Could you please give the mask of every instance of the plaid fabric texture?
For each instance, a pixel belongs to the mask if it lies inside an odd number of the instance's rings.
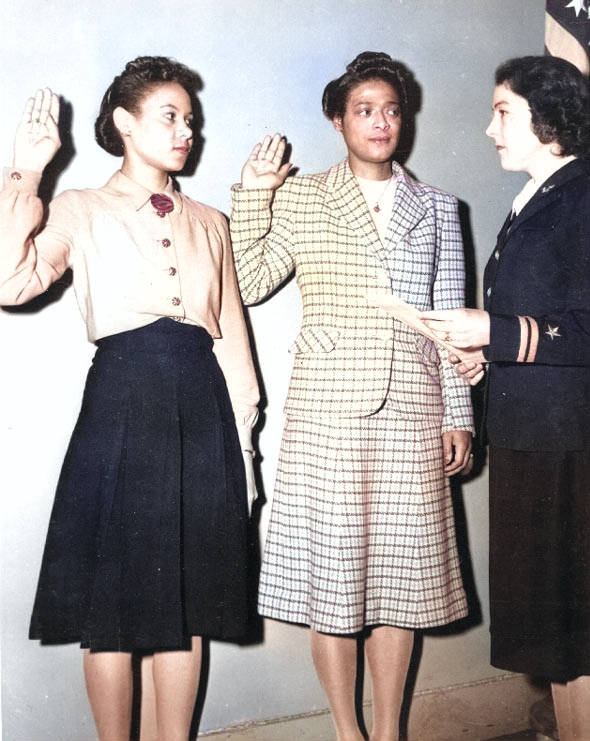
[[[462,307],[464,300],[464,265],[456,198],[411,179],[397,163],[392,164],[397,182],[393,216],[388,237],[382,244],[359,186],[346,161],[321,174],[290,178],[274,193],[269,190],[232,189],[233,210],[230,225],[237,272],[243,300],[247,305],[263,300],[294,272],[303,298],[303,319],[300,333],[293,343],[294,365],[284,411],[300,416],[331,414],[359,416],[375,413],[382,405],[390,387],[392,360],[397,347],[399,324],[379,308],[367,305],[367,290],[380,289],[397,294],[420,309]],[[471,429],[472,422],[469,386],[449,366],[444,351],[438,363],[445,408],[443,429]],[[420,406],[420,390],[417,376],[405,393],[417,399],[416,408]],[[420,375],[431,374],[430,362]],[[419,353],[424,347],[423,339],[417,339]],[[426,354],[439,353],[433,346]]]
[[[308,625],[316,630],[336,634],[354,633],[369,625],[386,624],[415,629],[444,624],[465,616],[467,610],[457,556],[453,515],[448,481],[443,474],[440,426],[433,420],[409,420],[400,418],[389,401],[381,411],[369,417],[341,420],[335,425],[288,417],[285,427],[260,582],[259,611],[267,617]]]
[[[466,615],[466,603],[459,570],[449,485],[443,474],[441,431],[473,428],[469,387],[454,371],[433,343],[366,302],[367,290],[393,292],[420,309],[463,306],[463,254],[456,198],[412,180],[398,164],[392,165],[397,181],[393,215],[387,239],[381,242],[358,184],[346,161],[321,174],[290,178],[277,191],[233,189],[231,232],[240,289],[245,303],[261,302],[294,272],[303,298],[303,325],[291,348],[294,364],[285,409],[287,414],[261,576],[259,608],[262,614],[330,633],[353,633],[380,622],[414,629],[447,623]]]

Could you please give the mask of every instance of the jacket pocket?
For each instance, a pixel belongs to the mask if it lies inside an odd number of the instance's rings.
[[[340,331],[334,328],[308,327],[301,330],[290,347],[289,352],[293,354],[318,353],[327,353],[333,351],[340,336]]]

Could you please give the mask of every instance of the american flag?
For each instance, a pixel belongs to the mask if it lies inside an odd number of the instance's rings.
[[[590,0],[546,0],[545,49],[547,54],[564,58],[573,63],[587,75],[590,71]]]

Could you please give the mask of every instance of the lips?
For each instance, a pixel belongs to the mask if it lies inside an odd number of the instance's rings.
[[[189,152],[190,152],[190,148],[185,146],[179,146],[174,148],[175,150],[176,151],[183,155],[188,156]]]

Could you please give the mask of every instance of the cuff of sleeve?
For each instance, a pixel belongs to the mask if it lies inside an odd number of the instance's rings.
[[[42,173],[32,171],[20,168],[8,167],[3,167],[3,187],[22,192],[26,192],[36,194],[42,177]]]
[[[487,360],[492,361],[522,362],[526,363],[534,362],[538,348],[539,334],[538,324],[534,318],[525,316],[490,315],[490,344],[485,354]]]
[[[236,421],[236,426],[242,449],[252,450],[252,431],[258,419],[259,413],[258,409],[256,407],[247,415]]]
[[[249,452],[254,456],[254,450],[252,442],[252,428],[247,426],[238,426],[237,428],[241,449],[245,452]]]
[[[243,188],[241,184],[234,184],[231,188],[232,201],[244,204],[254,203],[258,205],[267,205],[272,202],[275,191],[272,189],[265,189]]]

